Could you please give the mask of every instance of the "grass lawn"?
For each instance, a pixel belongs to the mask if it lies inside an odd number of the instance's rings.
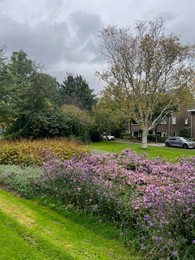
[[[132,254],[123,244],[120,238],[116,239],[115,229],[110,224],[102,223],[88,223],[77,215],[77,219],[65,217],[44,206],[40,206],[37,202],[17,197],[6,191],[0,190],[0,259],[4,260],[7,259],[37,259],[106,259],[138,259],[138,257],[132,255]],[[86,225],[92,226],[90,228],[86,227]]]
[[[91,142],[90,147],[92,151],[102,152],[106,152],[121,153],[122,150],[129,148],[139,154],[143,153],[147,153],[149,159],[150,158],[154,158],[159,157],[167,159],[169,161],[173,160],[175,162],[176,158],[187,157],[195,156],[195,149],[186,149],[169,147],[161,146],[156,146],[148,145],[148,148],[146,149],[141,148],[141,144],[136,143],[114,142],[103,141],[103,142],[92,143]]]

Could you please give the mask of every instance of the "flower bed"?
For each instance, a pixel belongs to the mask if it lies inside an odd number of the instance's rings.
[[[126,150],[120,155],[113,154],[99,155],[85,155],[81,159],[75,158],[63,161],[50,154],[50,160],[44,164],[44,171],[41,176],[41,181],[38,186],[44,193],[48,193],[58,199],[75,208],[104,216],[120,224],[121,228],[121,234],[125,235],[133,229],[138,231],[141,238],[139,242],[142,249],[148,252],[149,256],[157,259],[171,257],[184,256],[188,259],[193,259],[195,248],[194,242],[195,234],[195,158],[191,158],[182,160],[175,164],[169,163],[161,159],[147,160],[145,155],[138,155],[130,150]]]

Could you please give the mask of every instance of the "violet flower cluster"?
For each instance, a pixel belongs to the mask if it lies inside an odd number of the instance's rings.
[[[102,214],[108,217],[114,221],[119,221],[124,229],[137,228],[141,235],[140,241],[142,249],[147,249],[147,243],[152,244],[157,249],[155,255],[167,257],[177,257],[182,249],[187,244],[194,245],[195,235],[195,158],[183,159],[174,164],[158,158],[149,161],[145,155],[139,155],[128,149],[123,151],[120,155],[115,154],[91,155],[86,154],[80,159],[74,158],[70,160],[60,161],[50,153],[50,160],[44,164],[44,172],[41,176],[42,182],[42,188],[47,192],[67,203],[82,210],[89,211],[93,214]]]

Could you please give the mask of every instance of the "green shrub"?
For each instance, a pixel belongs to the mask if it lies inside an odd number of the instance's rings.
[[[129,133],[120,133],[120,138],[123,139],[130,139],[131,137]]]
[[[7,139],[15,140],[13,139],[28,138],[35,139],[42,138],[68,137],[73,136],[78,139],[84,142],[89,142],[90,138],[90,130],[93,126],[93,121],[87,112],[83,111],[78,108],[74,106],[69,105],[65,105],[60,109],[55,108],[39,111],[34,111],[28,115],[24,114],[20,115],[6,134]]]
[[[186,138],[190,138],[191,136],[191,128],[187,127],[182,128],[179,132],[179,136],[185,137]]]
[[[164,143],[165,143],[165,142],[168,137],[166,136],[161,137],[159,138],[159,142]]]
[[[148,138],[147,136],[148,140],[148,141],[155,142],[157,141],[158,143],[160,139],[160,135],[157,134],[157,136],[153,134],[148,134]]]
[[[61,112],[63,116],[63,119],[67,128],[66,132],[66,136],[73,136],[79,140],[87,143],[88,142],[90,141],[90,130],[93,129],[94,125],[92,124],[94,123],[90,115],[85,111],[83,111],[77,107],[73,105],[63,105],[61,108]]]
[[[148,141],[156,142],[155,141],[156,136],[152,134],[148,134],[148,138],[147,136]]]
[[[31,184],[37,179],[38,179],[42,171],[41,168],[37,167],[25,167],[14,165],[10,166],[4,165],[0,165],[0,183],[3,185],[8,185],[8,188],[10,188],[19,193],[27,198],[33,198],[35,195],[37,188],[36,190],[35,186]]]
[[[90,131],[90,140],[93,142],[100,142],[102,140],[101,133],[97,128],[92,128]]]
[[[50,138],[55,137],[66,136],[67,134],[67,129],[68,127],[60,110],[56,109],[46,109],[48,110],[38,111],[33,111],[33,112],[26,115],[24,114],[20,115],[10,129],[8,129],[7,134],[6,134],[9,139],[30,138],[46,138],[44,137]]]

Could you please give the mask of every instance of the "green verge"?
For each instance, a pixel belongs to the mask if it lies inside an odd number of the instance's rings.
[[[89,147],[92,151],[97,152],[104,152],[118,153],[120,154],[122,150],[124,150],[128,148],[134,151],[139,154],[146,153],[148,156],[148,158],[154,158],[158,157],[163,158],[169,161],[175,161],[179,158],[188,157],[194,157],[195,155],[195,149],[186,149],[169,147],[161,146],[156,146],[148,145],[148,148],[146,149],[141,148],[141,144],[134,143],[130,143],[114,142],[102,141],[104,142],[91,143]]]
[[[88,226],[94,225],[93,229],[89,229],[86,224],[84,226],[84,219],[79,220],[78,216],[70,218],[68,216],[64,217],[53,210],[38,204],[38,202],[17,197],[6,191],[0,189],[0,259],[4,260],[15,259],[13,260],[22,259],[94,259],[141,259],[132,254],[129,249],[124,246],[120,238],[117,239],[114,234],[115,233],[114,228],[103,223],[98,225],[97,222],[89,224],[88,221]],[[103,233],[103,228],[106,230],[106,234]],[[96,232],[99,228],[102,231]]]

